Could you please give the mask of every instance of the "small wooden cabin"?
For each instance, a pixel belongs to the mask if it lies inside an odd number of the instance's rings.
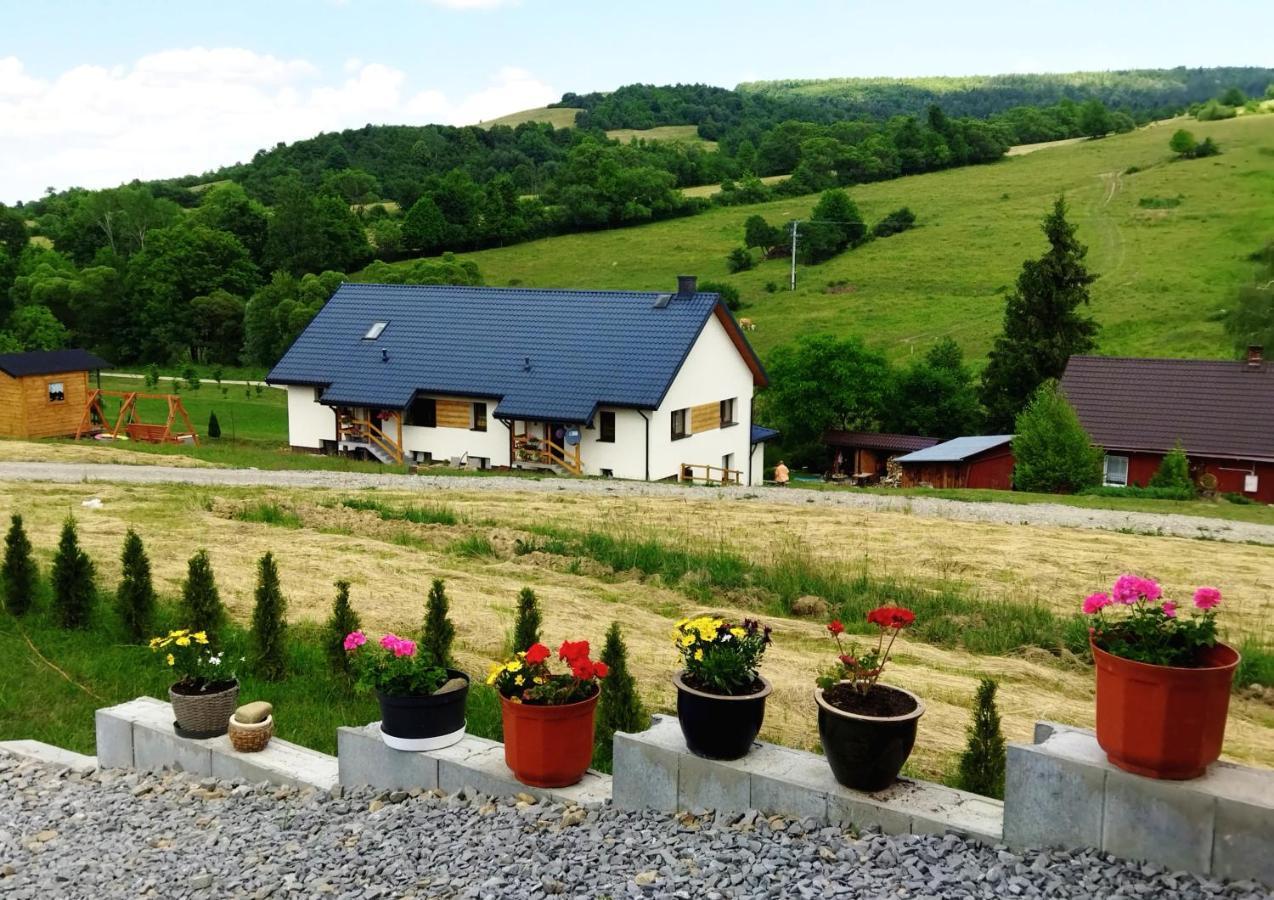
[[[110,367],[110,363],[83,349],[0,354],[0,437],[28,439],[75,435],[84,412],[88,391],[88,372]]]
[[[961,437],[899,457],[897,461],[902,469],[902,487],[928,486],[935,488],[955,488],[1011,490],[1014,461],[1011,448],[1012,435]]]

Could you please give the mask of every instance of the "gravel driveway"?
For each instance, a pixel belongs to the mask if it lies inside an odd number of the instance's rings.
[[[655,813],[621,813],[609,807],[593,810],[483,798],[358,792],[339,797],[286,788],[240,785],[181,774],[158,775],[105,769],[84,776],[0,757],[0,894],[11,898],[219,897],[450,898],[682,898],[988,898],[1009,897],[1090,898],[1268,898],[1269,894],[1252,883],[1227,885],[1087,852],[1036,851],[1020,854],[966,842],[955,836],[855,837],[811,822],[747,815],[732,825]]]
[[[1058,526],[1274,545],[1274,526],[1193,516],[1079,508],[1051,503],[1029,504],[955,501],[935,498],[769,487],[693,487],[674,484],[586,479],[425,475],[415,476],[324,471],[193,468],[133,465],[32,462],[4,462],[0,464],[0,480],[17,481],[164,483],[353,489],[373,487],[427,492],[452,490],[510,492],[570,492],[698,499],[841,508],[859,511],[901,511],[925,517],[993,523]]]

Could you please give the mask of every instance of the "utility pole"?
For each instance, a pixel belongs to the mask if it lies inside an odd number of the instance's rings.
[[[799,220],[793,220],[791,224],[791,253],[790,276],[790,291],[794,291],[796,286],[796,259],[798,228],[798,224]]]

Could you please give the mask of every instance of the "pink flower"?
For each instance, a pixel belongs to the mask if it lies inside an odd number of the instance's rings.
[[[1165,600],[1163,603],[1161,608],[1164,616],[1168,618],[1175,618],[1176,616],[1177,604],[1170,600]]]
[[[1203,586],[1197,589],[1193,597],[1194,604],[1197,608],[1207,610],[1214,608],[1221,602],[1221,594],[1219,590],[1214,587]]]
[[[402,639],[392,633],[388,633],[381,638],[380,643],[383,649],[393,650],[395,647]]]
[[[1155,581],[1130,574],[1123,574],[1116,580],[1111,593],[1114,601],[1127,605],[1131,605],[1142,599],[1154,601],[1162,597],[1162,589]]]
[[[344,639],[343,646],[346,651],[352,651],[366,643],[366,637],[364,633],[360,631],[355,631],[348,634]]]
[[[391,649],[396,657],[409,657],[414,655],[417,647],[416,642],[412,640],[403,638],[399,640]]]
[[[1105,593],[1094,593],[1086,598],[1083,602],[1082,609],[1084,614],[1089,615],[1095,614],[1105,607],[1112,603],[1110,595]]]

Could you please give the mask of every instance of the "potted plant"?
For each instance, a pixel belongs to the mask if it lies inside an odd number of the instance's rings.
[[[149,645],[152,652],[163,654],[163,659],[177,679],[169,687],[169,695],[174,715],[174,729],[179,736],[198,739],[216,737],[227,733],[229,720],[237,705],[239,686],[237,679],[223,653],[212,648],[206,632],[180,629],[150,640]]]
[[[1164,598],[1161,587],[1151,579],[1126,574],[1117,579],[1110,593],[1096,593],[1083,600],[1083,611],[1094,618],[1089,637],[1096,668],[1096,737],[1110,762],[1122,769],[1152,778],[1183,780],[1200,776],[1219,757],[1223,741],[1232,680],[1240,659],[1238,652],[1216,639],[1215,607],[1221,602],[1220,592],[1214,587],[1199,587],[1192,598],[1196,612],[1189,617],[1178,615],[1178,603]]]
[[[594,715],[600,691],[600,681],[609,674],[608,665],[590,660],[590,648],[587,641],[564,641],[558,651],[558,659],[566,664],[568,672],[555,674],[550,670],[551,650],[541,643],[535,643],[508,662],[495,665],[488,678],[488,684],[494,685],[501,697],[506,764],[521,783],[542,788],[564,787],[578,782],[587,770],[593,755]]]
[[[738,625],[716,616],[701,616],[693,619],[683,619],[676,624],[673,637],[684,664],[683,670],[676,677],[678,720],[689,751],[701,757],[726,760],[737,759],[747,754],[762,725],[766,699],[773,688],[758,672],[762,656],[771,642],[771,628],[748,618]]]
[[[464,673],[441,665],[430,652],[418,647],[416,642],[391,633],[383,636],[377,644],[370,644],[363,631],[353,631],[345,637],[344,645],[360,688],[374,692],[378,700],[382,716],[380,726],[382,739],[387,746],[401,751],[423,751],[440,749],[456,743],[465,735],[465,714],[469,680]]]
[[[884,606],[867,613],[867,621],[878,629],[876,646],[864,653],[848,652],[842,643],[843,625],[838,619],[826,625],[838,648],[837,665],[818,678],[815,691],[820,737],[827,760],[837,781],[846,787],[869,792],[883,790],[895,781],[914,745],[918,721],[926,708],[919,698],[907,690],[879,682],[898,634],[916,621],[913,611],[902,607]]]

